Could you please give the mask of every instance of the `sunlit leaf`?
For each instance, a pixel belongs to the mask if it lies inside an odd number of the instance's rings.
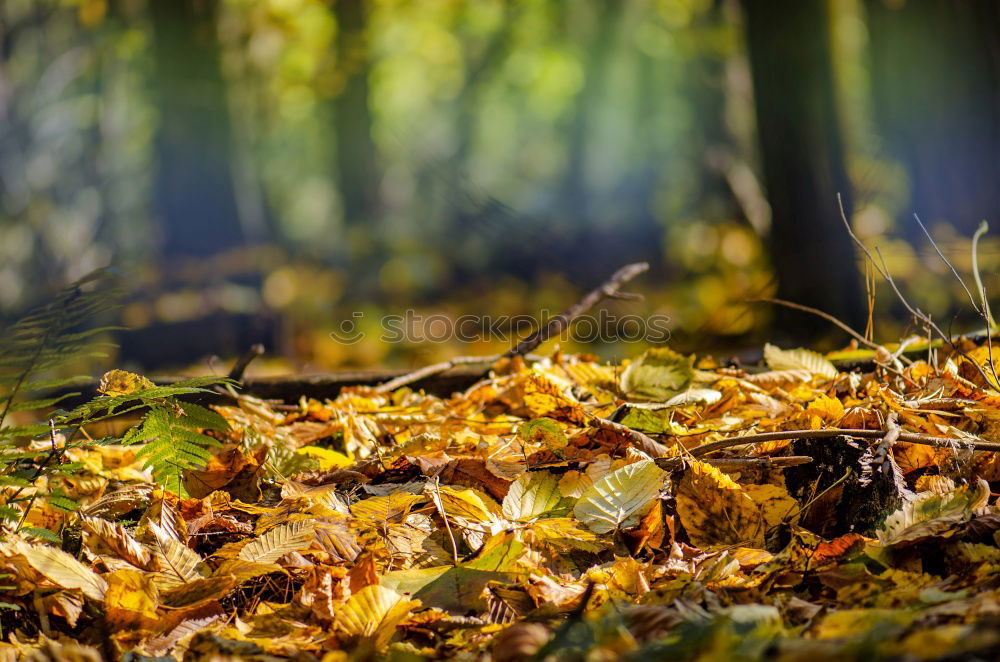
[[[511,520],[526,520],[544,515],[553,516],[562,515],[569,511],[570,502],[562,497],[556,477],[548,472],[526,472],[512,483],[502,505],[503,516]]]
[[[623,467],[604,476],[588,488],[578,500],[573,511],[575,517],[596,533],[607,533],[619,528],[627,528],[637,523],[642,515],[662,488],[666,480],[666,473],[658,468],[652,460],[642,460]]]
[[[828,360],[819,354],[807,349],[798,349],[784,350],[770,344],[766,344],[764,350],[764,357],[768,367],[774,370],[805,370],[812,374],[834,379],[839,373],[838,369]]]
[[[314,528],[310,522],[293,522],[276,526],[248,544],[240,551],[239,558],[245,560],[263,564],[272,563],[289,553],[306,549],[311,545],[314,537]]]
[[[630,398],[664,402],[686,390],[694,375],[693,366],[693,357],[686,357],[666,347],[649,349],[641,356],[630,363],[622,376],[622,390]]]
[[[407,618],[413,610],[421,605],[420,600],[408,600],[395,591],[380,585],[371,585],[352,595],[348,601],[336,614],[334,626],[339,632],[351,638],[363,638],[369,640],[377,651],[383,649],[395,633],[396,627]]]

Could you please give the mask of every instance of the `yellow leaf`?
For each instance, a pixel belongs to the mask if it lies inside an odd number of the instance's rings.
[[[699,547],[715,545],[747,545],[757,547],[763,547],[765,529],[763,517],[750,495],[729,477],[707,463],[692,461],[678,485],[676,495],[677,513],[692,542]]]
[[[482,492],[471,488],[461,490],[446,486],[440,486],[440,488],[428,490],[430,495],[444,512],[441,513],[453,518],[459,517],[472,522],[487,522],[497,519],[500,514],[500,510],[494,500]],[[440,496],[440,504],[436,498]]]
[[[421,605],[420,600],[405,600],[398,592],[379,585],[370,585],[353,594],[337,613],[334,622],[334,627],[341,633],[352,639],[366,639],[379,651],[387,645],[395,632],[397,626],[407,618],[412,611]]]
[[[354,503],[350,508],[351,514],[358,518],[384,522],[392,520],[396,521],[408,514],[412,506],[425,500],[426,496],[402,492],[395,492],[388,495],[368,498]]]
[[[666,347],[652,348],[630,363],[622,375],[622,390],[631,398],[664,402],[686,390],[694,377],[693,364],[693,357],[686,357]]]
[[[109,622],[115,628],[129,628],[152,629],[157,622],[158,590],[150,574],[136,570],[121,569],[104,576],[109,584],[104,599],[105,614]]]
[[[32,545],[22,540],[15,540],[13,546],[15,552],[21,554],[35,570],[60,587],[68,589],[78,589],[88,598],[99,601],[103,599],[107,589],[107,581],[69,554],[59,549],[42,545]]]
[[[98,387],[98,391],[105,395],[113,397],[128,395],[140,391],[155,387],[151,381],[140,375],[119,369],[115,369],[105,373],[101,378]]]
[[[184,544],[173,538],[161,527],[150,520],[148,527],[154,538],[153,550],[161,571],[155,575],[155,581],[160,589],[169,589],[202,577],[207,574],[207,569],[199,555]]]
[[[802,349],[783,350],[771,344],[766,344],[764,350],[764,357],[768,367],[774,370],[806,370],[815,375],[826,377],[831,379],[836,378],[839,373],[836,367],[828,360],[819,354],[810,350]]]
[[[325,471],[344,468],[352,466],[354,462],[353,456],[329,449],[315,446],[304,446],[297,449],[295,453],[315,458],[319,463],[319,469]]]
[[[768,484],[762,485],[746,485],[742,488],[752,499],[759,509],[763,518],[765,526],[769,529],[786,521],[793,521],[800,508],[800,504],[792,497],[784,487]]]
[[[312,524],[308,522],[293,522],[275,527],[243,547],[239,554],[238,559],[264,564],[273,563],[288,553],[307,549],[312,543],[314,536],[314,530]]]
[[[807,405],[807,412],[820,417],[824,422],[832,424],[839,422],[844,417],[845,411],[843,405],[839,399],[822,394]]]

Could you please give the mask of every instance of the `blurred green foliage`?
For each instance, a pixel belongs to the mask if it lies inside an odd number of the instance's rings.
[[[738,2],[702,0],[432,0],[171,0],[210,10],[224,94],[228,168],[240,232],[219,255],[208,259],[163,253],[164,239],[177,225],[158,212],[156,174],[164,169],[157,134],[169,109],[162,100],[164,62],[157,63],[154,0],[5,0],[0,77],[0,309],[9,316],[51,288],[112,260],[132,273],[137,292],[124,309],[124,322],[136,327],[179,322],[221,311],[280,319],[279,352],[299,367],[413,363],[504,349],[504,343],[384,346],[374,334],[350,347],[328,339],[332,326],[359,310],[370,325],[382,314],[412,307],[425,313],[526,314],[562,309],[624,262],[649,259],[655,267],[638,289],[648,295],[644,304],[613,303],[623,313],[670,315],[678,344],[693,339],[725,351],[772,333],[770,307],[747,302],[776,292],[767,251],[768,209],[758,173],[752,97]],[[965,295],[928,245],[908,242],[896,219],[908,216],[908,174],[881,150],[869,91],[868,37],[861,0],[831,1],[834,64],[856,210],[852,221],[864,240],[879,243],[893,273],[935,315],[949,315]],[[927,220],[946,254],[964,274],[970,268],[967,241],[942,217]],[[906,331],[892,298],[881,284],[875,300],[880,334]],[[988,238],[981,244],[981,264],[989,288],[1000,259],[997,243]],[[590,347],[607,355],[635,354],[640,348]],[[190,82],[193,96],[209,77]],[[208,233],[217,219],[198,220]],[[357,181],[374,192],[359,196]]]

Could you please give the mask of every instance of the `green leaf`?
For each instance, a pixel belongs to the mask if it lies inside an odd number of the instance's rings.
[[[526,472],[512,483],[502,505],[502,511],[505,517],[511,520],[527,520],[542,516],[555,517],[564,515],[569,511],[570,502],[564,499],[559,491],[558,480],[549,472]]]
[[[664,402],[686,390],[694,377],[693,364],[693,357],[686,357],[666,347],[649,349],[637,359],[630,363],[622,376],[622,390],[629,399],[647,400]]]
[[[35,527],[23,527],[18,530],[19,533],[36,537],[59,545],[62,541],[60,536],[54,532],[48,529]]]
[[[623,467],[604,476],[588,488],[581,496],[574,508],[574,516],[596,533],[605,533],[635,525],[662,488],[666,479],[666,473],[658,468],[652,460],[642,460]]]
[[[519,438],[527,443],[541,444],[550,449],[556,449],[563,448],[567,445],[568,441],[562,428],[555,420],[548,418],[539,418],[527,422],[520,427],[517,433]]]

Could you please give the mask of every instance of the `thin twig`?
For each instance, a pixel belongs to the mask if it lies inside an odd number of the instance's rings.
[[[587,294],[575,304],[565,311],[554,317],[542,328],[510,349],[504,356],[509,358],[531,352],[548,339],[559,334],[571,325],[575,319],[589,310],[602,300],[606,298],[622,298],[633,299],[638,296],[620,292],[619,288],[627,282],[649,269],[648,263],[635,263],[623,267],[614,273],[607,281]]]
[[[977,290],[981,298],[981,302],[988,326],[988,333],[991,333],[995,327],[995,323],[990,313],[988,303],[985,294],[985,288],[982,282],[979,270],[978,261],[978,242],[981,236],[988,231],[988,223],[984,220],[980,224],[973,236],[971,248],[972,252],[972,270],[976,282]]]
[[[878,248],[876,250],[881,261],[881,266],[869,250],[853,231],[848,220],[843,204],[842,197],[839,193],[837,196],[841,218],[850,237],[859,246],[873,266],[891,286],[900,301],[909,312],[928,329],[933,331],[954,351],[970,362],[981,375],[989,388],[998,390],[992,383],[980,364],[970,357],[954,343],[948,335],[944,333],[930,317],[917,308],[913,307],[903,295],[896,284]]]
[[[776,298],[760,298],[758,299],[751,299],[750,302],[761,302],[772,303],[798,310],[818,316],[830,322],[847,333],[863,345],[877,351],[880,350],[888,351],[882,346],[869,340],[857,332],[848,325],[834,316],[819,309],[785,300]]]
[[[965,290],[970,299],[974,309],[977,313],[981,314],[981,311],[968,287],[951,262],[946,258],[938,245],[929,232],[929,231],[919,218],[918,214],[914,214],[914,218],[923,231],[932,246],[944,264],[949,267],[953,274]]]
[[[1000,384],[993,358],[992,337],[995,327],[995,323],[993,319],[985,288],[981,280],[978,264],[978,240],[988,229],[988,223],[984,220],[980,224],[973,236],[971,246],[973,271],[980,297],[981,297],[982,315],[987,325],[987,343],[990,368],[994,378]]]
[[[440,495],[439,478],[435,476],[432,482],[434,490],[436,504],[444,521],[446,529],[452,545],[454,566],[459,565],[459,557],[457,544],[453,533]]]

